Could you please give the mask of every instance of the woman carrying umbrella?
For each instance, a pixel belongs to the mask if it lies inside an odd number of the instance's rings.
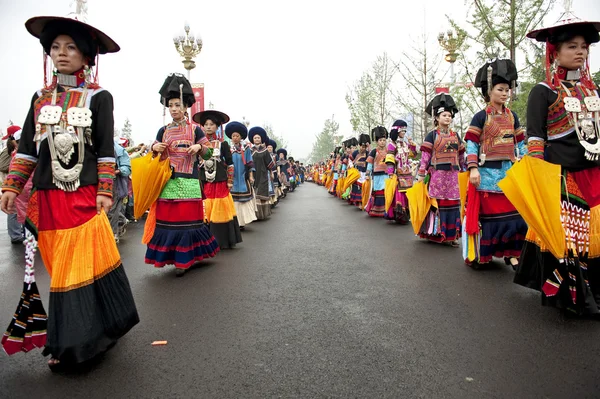
[[[465,168],[465,162],[464,158],[465,146],[459,135],[451,129],[450,124],[458,110],[452,97],[444,93],[440,93],[431,100],[425,111],[434,118],[435,129],[428,134],[421,146],[422,155],[417,179],[421,181],[428,177],[429,183],[428,193],[430,198],[435,199],[437,205],[431,207],[420,229],[420,237],[434,242],[450,244],[454,247],[459,247],[458,240],[461,236],[460,205],[460,197],[458,177],[459,172]]]
[[[172,171],[171,179],[167,182],[149,216],[147,223],[155,222],[154,232],[147,245],[145,263],[152,264],[156,267],[163,267],[168,264],[173,264],[176,269],[176,276],[180,277],[194,264],[207,257],[214,257],[219,250],[216,240],[204,223],[202,196],[198,179],[198,156],[210,157],[212,150],[206,146],[208,141],[201,129],[188,122],[187,109],[196,102],[191,85],[185,77],[177,74],[171,74],[165,80],[159,92],[162,105],[167,106],[173,121],[160,129],[151,148],[155,155],[160,154],[162,160],[168,158]]]
[[[371,141],[369,134],[360,134],[358,141],[359,148],[354,151],[352,157],[354,166],[360,174],[360,176],[357,181],[352,184],[349,202],[351,204],[362,208],[362,186],[366,179],[367,165],[367,160],[369,153],[369,145]]]
[[[372,140],[377,143],[377,147],[371,151],[367,159],[367,177],[372,180],[371,187],[372,194],[364,210],[372,217],[384,217],[385,211],[385,194],[384,196],[385,183],[388,178],[387,171],[387,166],[385,162],[387,151],[386,147],[388,134],[387,130],[382,126],[378,126],[373,129],[371,133]]]
[[[234,248],[236,244],[242,242],[242,238],[234,204],[230,191],[233,187],[234,169],[232,154],[228,143],[217,135],[217,129],[229,121],[229,116],[220,111],[212,110],[207,110],[197,113],[193,117],[193,121],[200,124],[203,128],[208,140],[207,144],[212,150],[211,156],[200,163],[200,178],[204,195],[205,213],[205,220],[209,223],[211,232],[215,237],[220,248],[225,249]]]
[[[500,59],[484,65],[479,69],[475,79],[475,86],[481,88],[483,96],[487,104],[486,108],[475,114],[465,136],[470,185],[468,194],[463,242],[463,255],[466,264],[476,266],[490,262],[494,256],[505,258],[505,262],[516,268],[527,230],[527,224],[499,188],[498,183],[521,155],[526,155],[527,150],[524,140],[524,130],[520,125],[517,115],[505,106],[512,89],[516,86],[517,72],[515,65],[509,59]]]
[[[253,143],[252,152],[255,170],[255,180],[254,185],[257,209],[256,213],[259,220],[267,219],[271,214],[271,207],[269,185],[269,175],[274,165],[273,160],[265,145],[269,140],[266,131],[261,127],[252,127],[249,132],[249,140]]]
[[[35,17],[25,23],[27,30],[40,41],[46,55],[50,57],[56,69],[51,82],[34,95],[30,110],[24,123],[18,150],[2,189],[1,209],[8,213],[14,211],[14,201],[37,166],[33,181],[34,188],[28,206],[27,230],[28,278],[33,279],[32,259],[36,244],[32,234],[37,236],[37,244],[50,277],[50,301],[46,344],[43,354],[52,356],[48,363],[52,369],[77,365],[92,359],[108,350],[140,320],[107,216],[112,204],[112,186],[115,174],[115,160],[113,138],[113,102],[111,94],[98,85],[90,69],[96,62],[97,55],[118,52],[119,46],[105,34],[92,26],[68,18],[52,17]],[[2,341],[7,352],[12,342],[10,330]],[[42,330],[32,333],[41,335]]]
[[[274,140],[270,139],[269,140],[267,145],[267,149],[270,155],[273,162],[273,167],[270,173],[270,180],[274,191],[270,194],[271,200],[271,204],[274,208],[277,204],[279,199],[280,193],[280,186],[278,174],[273,172],[276,168],[276,164],[277,160],[275,151],[277,150],[277,144]]]
[[[231,189],[231,195],[232,195],[240,229],[244,230],[245,226],[256,220],[256,206],[252,190],[252,186],[254,183],[254,167],[251,146],[241,143],[248,137],[248,131],[245,125],[239,122],[231,122],[226,125],[225,130],[226,136],[230,138],[232,142],[231,150],[234,169],[233,187]]]
[[[527,205],[539,207],[533,211],[543,215],[544,220],[555,220],[564,240],[556,245],[548,245],[550,232],[555,230],[553,226],[543,229],[537,227],[518,209],[530,226],[514,282],[542,291],[543,305],[557,306],[572,315],[589,315],[600,317],[600,211],[600,129],[598,122],[600,116],[600,104],[597,87],[590,77],[589,56],[590,44],[599,42],[600,22],[584,22],[567,10],[555,26],[529,32],[528,37],[546,44],[546,80],[535,86],[530,93],[527,110],[527,127],[529,155],[543,160],[538,168],[555,167],[558,172],[532,181],[531,194],[525,197]],[[547,191],[545,196],[532,194]],[[502,187],[510,200],[509,191]]]

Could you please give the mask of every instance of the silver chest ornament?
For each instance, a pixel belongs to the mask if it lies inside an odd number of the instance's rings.
[[[67,110],[67,121],[62,120],[62,107],[56,105],[57,95],[56,88],[53,94],[52,105],[47,105],[41,108],[36,127],[36,133],[34,140],[39,144],[43,139],[47,138],[52,161],[51,166],[53,182],[59,189],[69,192],[76,191],[80,185],[80,175],[82,171],[85,152],[84,143],[91,143],[92,111],[84,106],[87,95],[87,89],[85,87],[77,107],[72,107]],[[77,144],[78,156],[77,163],[70,168],[65,168],[62,164],[68,165],[71,161],[75,150]],[[46,125],[45,134],[41,135],[41,125]]]
[[[585,149],[585,155],[586,159],[593,161],[600,159],[600,135],[597,130],[600,126],[600,98],[597,96],[588,96],[584,97],[583,102],[584,107],[579,99],[571,96],[570,91],[562,84],[568,96],[563,99],[565,108],[573,124],[579,140],[580,145]]]

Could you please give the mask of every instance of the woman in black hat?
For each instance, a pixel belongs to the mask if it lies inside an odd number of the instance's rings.
[[[367,134],[359,134],[358,145],[360,146],[352,153],[353,165],[359,171],[360,175],[359,179],[354,183],[352,184],[349,202],[351,205],[355,205],[362,209],[362,185],[366,179],[367,165],[367,158],[369,154],[369,146],[371,142],[370,136]]]
[[[372,192],[365,210],[371,217],[384,217],[385,211],[385,183],[388,178],[387,167],[385,160],[387,153],[387,143],[388,131],[382,126],[378,126],[373,129],[371,133],[371,137],[377,144],[376,148],[371,151],[367,159],[367,175],[372,181],[371,188]]]
[[[533,182],[532,192],[540,192],[547,188],[560,197],[560,203],[547,204],[548,198],[525,197],[528,203],[539,204],[556,209],[553,213],[543,212],[545,220],[559,223],[567,238],[562,251],[564,255],[557,259],[539,240],[548,232],[528,230],[515,279],[516,283],[542,291],[543,305],[555,306],[565,310],[567,314],[600,317],[600,209],[600,125],[600,103],[597,86],[590,77],[589,64],[590,45],[600,41],[600,22],[585,22],[567,10],[555,26],[530,32],[527,36],[546,44],[546,80],[535,86],[530,93],[527,108],[527,131],[529,155],[560,166],[560,177],[550,176]]]
[[[202,126],[209,142],[207,144],[213,151],[210,158],[200,162],[200,178],[204,196],[205,212],[204,216],[221,249],[235,248],[236,244],[242,242],[242,237],[233,199],[230,191],[233,187],[234,169],[232,154],[228,143],[217,135],[217,130],[229,121],[229,116],[222,112],[214,110],[207,110],[195,114],[192,120]]]
[[[484,65],[478,70],[474,85],[481,88],[483,96],[487,104],[486,108],[475,114],[465,136],[467,160],[467,167],[470,173],[470,187],[468,193],[463,244],[466,264],[476,267],[480,264],[489,263],[493,257],[503,257],[507,263],[516,268],[527,230],[527,224],[499,188],[498,183],[519,157],[525,155],[527,150],[524,140],[524,130],[520,125],[517,115],[504,105],[510,97],[511,89],[516,86],[517,72],[515,65],[509,59],[500,59]]]
[[[172,169],[172,175],[162,191],[156,203],[151,209],[146,228],[154,231],[147,243],[145,262],[159,268],[172,263],[176,269],[176,276],[180,277],[194,264],[208,257],[214,257],[219,250],[216,240],[204,223],[203,203],[198,176],[198,156],[210,157],[212,150],[207,146],[208,140],[200,128],[189,123],[186,110],[195,103],[195,98],[189,81],[181,75],[171,74],[166,79],[160,90],[161,103],[168,108],[173,121],[160,129],[151,148],[154,153],[162,158],[168,158]]]
[[[273,191],[271,194],[271,204],[274,208],[277,205],[280,194],[281,196],[279,178],[277,173],[275,173],[277,160],[276,156],[277,144],[273,139],[268,139],[267,149],[272,159],[273,163],[273,168],[270,173],[270,177],[272,184]]]
[[[50,84],[44,79],[44,88],[35,94],[23,128],[18,150],[8,176],[4,182],[1,206],[4,212],[13,212],[15,198],[22,190],[35,167],[34,190],[29,202],[27,225],[27,252],[31,254],[38,245],[50,278],[50,304],[46,339],[43,323],[43,309],[34,288],[32,259],[27,260],[26,295],[31,295],[31,309],[35,315],[35,328],[24,339],[4,342],[5,351],[10,352],[11,344],[38,346],[45,344],[44,355],[50,355],[49,367],[53,368],[70,366],[90,360],[110,348],[139,321],[132,294],[106,214],[112,206],[112,187],[115,174],[113,103],[111,94],[100,87],[90,69],[98,54],[117,52],[120,48],[112,39],[94,27],[72,19],[56,17],[36,17],[26,21],[26,29],[39,40],[56,69]]]
[[[225,128],[225,135],[231,139],[232,143],[231,148],[234,171],[233,186],[230,191],[233,199],[237,217],[240,228],[243,231],[247,225],[256,220],[256,206],[253,194],[252,187],[254,183],[255,176],[251,145],[242,143],[248,136],[248,131],[246,126],[239,122],[229,122]]]
[[[273,160],[265,145],[269,140],[266,131],[261,127],[252,127],[249,132],[249,140],[253,143],[252,152],[255,170],[255,179],[254,186],[257,210],[256,213],[259,220],[267,219],[271,214],[271,201],[269,189],[269,175],[274,166]]]
[[[404,120],[396,120],[390,130],[390,137],[391,141],[388,145],[388,154],[385,161],[388,165],[388,174],[392,175],[396,174],[398,183],[397,190],[397,194],[393,200],[391,205],[391,209],[386,210],[386,219],[394,220],[400,224],[406,224],[410,222],[408,203],[406,191],[413,186],[413,178],[411,160],[417,154],[416,145],[410,138],[405,142],[405,137],[408,125]]]
[[[465,168],[465,161],[464,157],[465,149],[464,143],[458,134],[452,130],[450,126],[454,116],[458,111],[452,96],[442,93],[432,99],[425,111],[433,116],[435,129],[427,135],[420,149],[422,153],[418,176],[418,180],[422,180],[427,176],[429,177],[428,188],[430,198],[436,199],[437,207],[433,205],[420,229],[420,236],[433,242],[446,243],[458,248],[461,235],[460,200],[458,173]]]
[[[289,189],[289,164],[287,158],[287,151],[284,147],[277,150],[277,154],[278,158],[276,164],[277,168],[277,172],[282,190],[281,198],[285,198]]]

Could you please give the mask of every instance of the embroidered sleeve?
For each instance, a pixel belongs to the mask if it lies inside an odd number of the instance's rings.
[[[366,162],[371,165],[372,165],[375,159],[376,155],[376,150],[374,149],[373,151],[372,149],[368,156]],[[372,170],[372,167],[371,168]]]
[[[207,144],[209,140],[208,139],[202,130],[197,126],[196,125],[195,132],[195,144],[200,144],[202,147],[199,153],[199,157],[200,155],[203,159],[207,159],[211,157],[204,158],[205,154],[210,150],[211,155],[212,157],[212,149],[209,149],[211,148],[207,146]]]
[[[98,176],[98,190],[97,194],[109,197],[113,198],[112,197],[113,184],[115,176],[115,167],[116,165],[114,157],[106,157],[102,158],[98,158],[97,164]]]
[[[538,137],[529,137],[527,145],[527,151],[528,155],[535,157],[535,158],[544,159],[545,140],[541,139]]]
[[[22,191],[29,178],[33,172],[37,164],[37,158],[23,154],[17,153],[11,163],[9,172],[3,183],[2,192],[6,192],[8,191],[20,194]]]
[[[466,164],[468,169],[474,168],[478,168],[478,157],[480,144],[477,142],[471,140],[467,140],[466,155]]]
[[[427,170],[429,167],[430,162],[431,158],[431,153],[426,151],[425,151],[423,152],[422,152],[420,164],[418,174],[420,176],[425,177],[427,173]]]
[[[481,134],[485,125],[487,115],[485,109],[475,114],[467,131],[465,135],[465,141],[471,141],[475,143],[479,144]]]

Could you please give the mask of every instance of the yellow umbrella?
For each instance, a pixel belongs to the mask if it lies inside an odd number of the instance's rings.
[[[353,184],[360,178],[360,172],[355,168],[350,168],[348,171],[347,176],[344,181],[344,185],[342,188],[343,192],[344,192]]]
[[[141,218],[147,209],[157,200],[165,185],[171,177],[171,169],[169,159],[161,160],[160,156],[154,157],[151,151],[145,156],[131,160],[133,194],[134,198],[134,218],[137,219]]]
[[[384,194],[385,198],[385,208],[386,212],[389,210],[396,195],[397,191],[398,183],[398,179],[395,173],[392,177],[388,178],[385,182]]]
[[[560,219],[561,211],[561,170],[560,165],[555,165],[533,157],[526,156],[509,169],[505,178],[498,183],[499,186],[529,226],[536,234],[542,243],[556,258],[561,259],[565,256],[566,248],[565,242],[566,238],[564,229]]]
[[[371,179],[367,179],[362,185],[362,208],[360,209],[364,209],[367,205],[371,195],[371,189],[372,183]]]
[[[421,227],[432,205],[432,201],[428,194],[428,188],[423,181],[415,183],[406,193],[408,200],[410,215],[414,233],[418,234]]]

